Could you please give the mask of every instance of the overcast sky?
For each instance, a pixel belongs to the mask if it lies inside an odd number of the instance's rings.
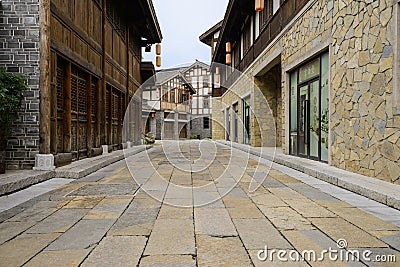
[[[229,0],[153,0],[157,16],[161,29],[163,37],[162,46],[162,69],[178,66],[184,64],[193,63],[196,59],[210,64],[211,52],[210,47],[204,44],[199,41],[199,36],[218,22],[223,19],[227,6]],[[155,65],[155,46],[153,46],[151,53],[144,53],[145,60],[152,61]]]

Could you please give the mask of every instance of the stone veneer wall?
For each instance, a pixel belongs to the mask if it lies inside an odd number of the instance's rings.
[[[221,101],[222,98],[218,97],[213,97],[212,106],[212,115],[213,121],[211,129],[212,129],[212,138],[218,140],[225,140],[225,136],[224,121],[225,123],[224,112],[223,114],[222,110],[226,109]]]
[[[211,136],[212,120],[211,116],[209,115],[205,116],[207,115],[202,116],[200,115],[191,115],[191,128],[190,130],[191,134],[196,135],[200,135],[200,139],[203,139],[208,137]],[[211,126],[207,129],[204,128],[203,119],[203,117],[208,117],[209,119],[209,126]]]
[[[377,0],[375,1],[346,1],[342,4],[335,5],[334,16],[335,23],[332,30],[331,78],[331,107],[332,165],[348,170],[353,171],[400,184],[400,116],[393,115],[393,76],[394,50],[396,38],[394,32],[396,20],[392,17],[394,0]]]
[[[29,89],[25,94],[25,99],[19,116],[19,120],[15,125],[12,138],[9,139],[7,153],[7,167],[10,169],[25,169],[32,168],[34,164],[34,159],[39,149],[39,26],[38,22],[39,18],[39,0],[2,0],[0,6],[0,41],[1,45],[0,54],[0,67],[5,67],[8,71],[21,74],[27,78]]]
[[[289,126],[287,104],[288,106],[289,79],[288,72],[311,59],[317,54],[329,49],[330,59],[330,147],[329,164],[339,168],[395,183],[400,184],[400,114],[393,114],[393,81],[394,47],[399,36],[395,36],[396,19],[393,17],[395,1],[391,0],[359,1],[345,0],[312,0],[303,14],[272,43],[269,48],[245,73],[249,76],[254,76],[259,66],[280,56],[282,69],[282,105],[281,109],[282,133],[282,146],[284,153],[289,153],[287,140]],[[213,106],[213,119],[224,125],[224,119],[220,111],[222,104]],[[227,93],[220,98],[223,103],[233,103],[231,94]],[[214,138],[222,139],[220,132],[213,133]],[[255,110],[259,100],[256,96],[253,104]],[[253,118],[252,125],[254,133],[257,126]],[[251,144],[256,145],[258,141],[252,139]],[[253,90],[247,86],[247,91]]]

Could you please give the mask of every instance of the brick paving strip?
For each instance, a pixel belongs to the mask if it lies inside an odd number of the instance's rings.
[[[324,262],[304,261],[298,262],[260,261],[257,254],[266,247],[287,252],[309,250],[314,250],[318,253],[325,249],[337,249],[336,240],[345,238],[349,249],[371,250],[374,255],[396,255],[400,260],[400,212],[381,204],[283,166],[274,165],[270,170],[267,165],[257,163],[254,157],[247,158],[241,153],[211,142],[186,141],[179,144],[167,142],[148,151],[148,157],[143,153],[129,157],[127,161],[119,161],[4,212],[0,213],[0,263],[5,266],[105,266],[329,266],[370,266],[370,262],[333,262],[326,258]],[[254,177],[260,181],[263,173],[268,175],[257,190],[249,192]]]

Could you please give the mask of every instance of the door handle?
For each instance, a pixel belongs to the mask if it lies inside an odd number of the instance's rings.
[[[304,124],[305,122],[304,128],[305,132],[304,133],[304,143],[308,145],[309,143],[309,116],[308,112],[309,108],[308,109],[309,104],[309,100],[305,100],[304,109]]]

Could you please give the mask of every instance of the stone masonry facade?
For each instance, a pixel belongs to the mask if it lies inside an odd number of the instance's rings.
[[[198,115],[191,115],[191,120],[190,127],[191,135],[199,135],[200,137],[200,139],[211,137],[212,121],[211,116],[207,115],[200,116]],[[204,122],[203,124],[204,117],[210,118],[209,119],[209,128],[204,128]]]
[[[289,109],[289,72],[324,52],[329,51],[329,65],[330,69],[329,86],[330,90],[329,107],[329,164],[336,167],[390,182],[400,185],[400,116],[397,105],[399,94],[395,81],[400,74],[396,66],[395,52],[399,47],[399,4],[397,0],[369,0],[363,1],[341,0],[311,0],[304,8],[267,48],[261,55],[244,73],[253,79],[252,85],[237,82],[235,86],[244,87],[233,91],[251,92],[253,110],[257,110],[261,100],[255,96],[254,83],[261,86],[257,74],[277,58],[280,58],[281,74],[281,92],[276,101],[280,106],[274,119],[282,126],[267,126],[270,119],[257,116],[257,120],[253,117],[251,123],[251,146],[267,146],[260,135],[267,129],[276,128],[278,137],[284,153],[289,154]],[[213,102],[213,139],[226,139],[223,128],[226,119],[225,106],[240,100],[240,93],[236,96],[228,91],[219,100]]]
[[[39,149],[39,26],[38,22],[39,18],[39,4],[38,0],[2,0],[0,6],[0,67],[6,68],[9,72],[18,73],[27,78],[29,90],[24,94],[25,99],[21,108],[24,112],[19,112],[19,118],[13,130],[13,137],[9,139],[7,151],[7,165],[8,169],[31,169],[34,165],[34,159]]]

